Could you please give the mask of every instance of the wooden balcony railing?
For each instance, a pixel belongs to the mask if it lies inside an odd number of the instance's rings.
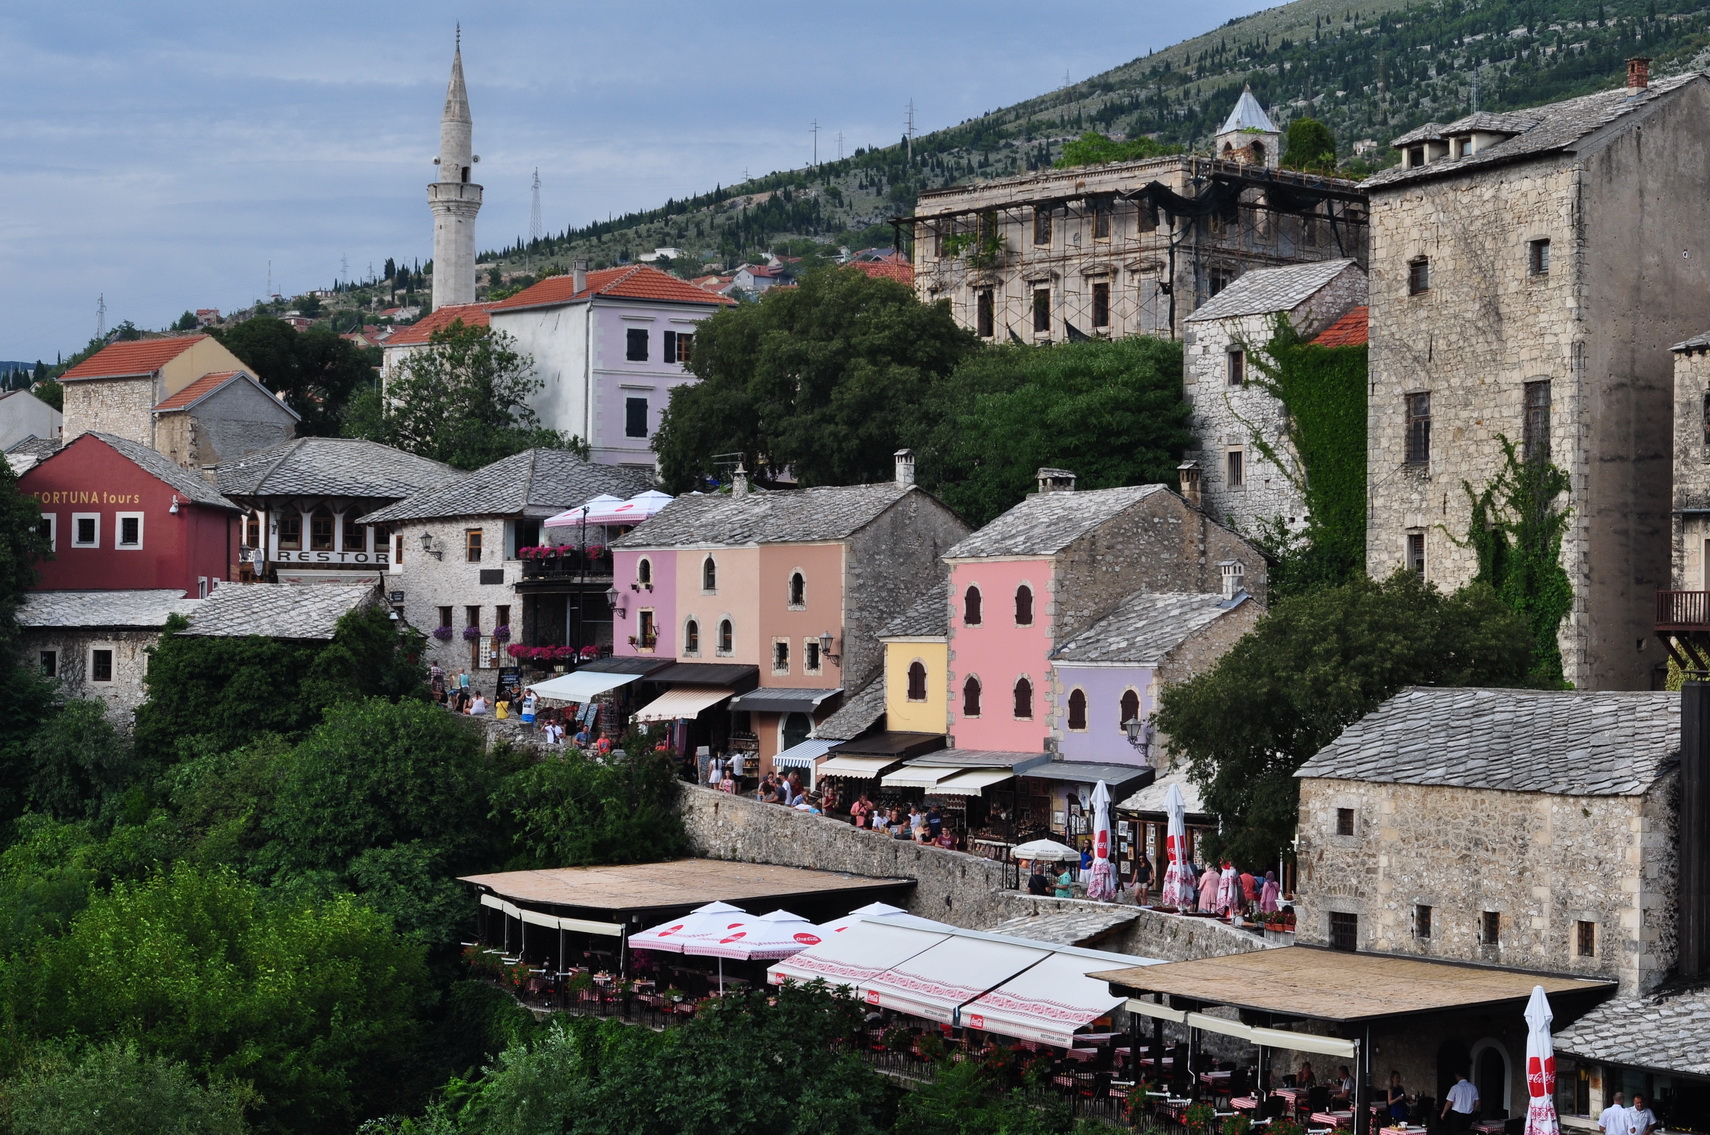
[[[1656,628],[1657,632],[1674,631],[1710,631],[1710,591],[1658,591],[1657,595]]]

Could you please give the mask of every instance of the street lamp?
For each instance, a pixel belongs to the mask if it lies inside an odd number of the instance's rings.
[[[1135,717],[1127,720],[1122,723],[1129,742],[1141,755],[1142,761],[1149,764],[1149,755],[1150,743],[1148,726],[1142,719]]]
[[[431,532],[424,531],[421,537],[421,541],[423,553],[434,556],[437,559],[443,559],[443,550],[434,547],[434,542]]]
[[[627,617],[627,610],[618,606],[622,596],[615,586],[608,587],[605,594],[609,607],[620,617]]]
[[[832,646],[835,640],[831,632],[825,631],[818,638],[821,649],[821,655],[835,664],[840,662],[840,655],[832,654]]]

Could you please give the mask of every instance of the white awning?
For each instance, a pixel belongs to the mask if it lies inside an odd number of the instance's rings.
[[[483,893],[480,897],[481,904],[501,911],[511,917],[515,917],[526,923],[556,929],[610,936],[621,936],[624,928],[618,924],[555,916],[519,907],[491,893]]]
[[[585,703],[593,697],[639,679],[640,674],[628,674],[576,671],[538,682],[526,684],[525,688],[532,690],[540,697],[570,702]]]
[[[820,944],[770,967],[767,978],[771,984],[783,984],[786,980],[804,982],[820,980],[835,988],[856,988],[946,939],[947,933],[898,924],[892,918],[859,922],[838,933],[823,936]]]
[[[1131,1012],[1233,1037],[1268,1048],[1353,1059],[1357,1056],[1358,1041],[1287,1030],[1250,1026],[1234,1020],[1197,1012],[1179,1010],[1141,999],[1127,999],[1126,1008]]]
[[[665,722],[681,718],[692,719],[705,710],[733,696],[734,691],[726,687],[692,686],[681,686],[668,691],[633,715],[633,720],[639,723]]]
[[[836,755],[822,761],[816,766],[816,774],[822,776],[830,775],[869,778],[875,778],[885,769],[897,763],[895,758]]]
[[[858,986],[867,1003],[944,1023],[954,1024],[959,1008],[1054,953],[1053,949],[1042,943],[1036,948],[988,940],[955,936],[944,941]]]
[[[943,766],[905,766],[883,777],[880,787],[889,788],[916,787],[931,789],[941,781],[951,778],[967,770]]]
[[[772,758],[774,767],[809,768],[834,745],[841,742],[830,739],[809,739],[782,751]]]
[[[1111,993],[1109,982],[1087,978],[1086,973],[1098,971],[1104,964],[1096,958],[1058,952],[962,1007],[959,1021],[965,1026],[1065,1048],[1073,1047],[1073,1032],[1123,1005],[1125,998]]]
[[[1010,769],[977,769],[957,771],[955,775],[934,785],[927,790],[930,795],[979,796],[986,787],[1014,778],[1015,772]]]

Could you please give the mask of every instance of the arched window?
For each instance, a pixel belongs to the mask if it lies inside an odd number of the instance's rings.
[[[981,687],[977,678],[969,677],[964,683],[962,713],[964,717],[979,717],[981,710]]]
[[[717,586],[717,572],[715,560],[710,555],[704,560],[702,574],[703,578],[702,589],[706,592],[716,592]]]
[[[1033,687],[1028,678],[1024,677],[1018,680],[1014,688],[1014,716],[1018,719],[1031,719],[1033,715]]]
[[[1085,730],[1087,726],[1087,699],[1083,690],[1077,688],[1070,693],[1068,700],[1068,714],[1067,727],[1071,730]]]
[[[1125,728],[1126,722],[1137,719],[1139,715],[1139,697],[1136,691],[1130,689],[1121,694],[1120,705],[1119,728]]]
[[[981,624],[981,595],[979,589],[974,586],[969,586],[966,591],[964,597],[964,614],[963,621],[966,626],[975,626]]]
[[[793,607],[800,607],[805,605],[805,580],[802,572],[796,572],[791,575],[789,582],[789,605]]]
[[[645,587],[652,584],[652,568],[651,561],[644,557],[638,560],[636,574],[637,582]]]
[[[323,507],[316,510],[310,517],[310,549],[318,551],[332,551],[334,547],[334,537],[335,523],[333,513],[328,509]]]
[[[720,622],[718,632],[718,652],[722,654],[730,654],[733,649],[733,627],[730,620],[726,619]]]
[[[684,624],[683,643],[685,653],[699,653],[699,634],[698,621],[691,618]]]
[[[1015,596],[1015,621],[1017,626],[1027,626],[1033,623],[1033,591],[1028,585],[1022,585],[1017,590]]]
[[[927,676],[926,669],[920,661],[910,663],[907,673],[907,699],[911,701],[925,701],[927,697]]]

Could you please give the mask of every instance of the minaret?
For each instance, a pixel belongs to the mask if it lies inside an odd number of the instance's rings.
[[[482,186],[471,181],[472,167],[480,159],[472,153],[472,123],[461,61],[459,28],[441,124],[437,180],[428,186],[428,201],[434,217],[434,250],[432,282],[432,308],[474,302],[476,276],[475,219],[482,202]]]

